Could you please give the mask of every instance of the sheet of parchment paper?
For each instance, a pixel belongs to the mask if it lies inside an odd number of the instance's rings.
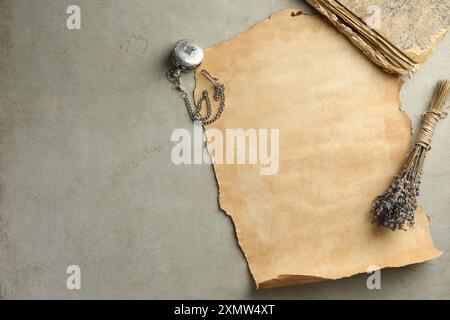
[[[429,230],[428,218],[422,210],[418,209],[415,228],[402,232],[395,232],[379,229],[370,223],[370,209],[373,199],[386,188],[405,160],[411,143],[412,130],[409,118],[401,109],[399,94],[402,82],[398,77],[387,74],[373,64],[341,34],[321,18],[294,14],[291,9],[272,16],[227,42],[207,49],[203,67],[219,78],[226,86],[227,106],[221,119],[204,129],[216,128],[225,134],[225,129],[279,129],[279,172],[274,175],[261,175],[260,168],[264,165],[244,164],[213,164],[219,188],[219,205],[233,219],[238,239],[258,289],[342,278],[365,272],[372,266],[382,268],[403,266],[436,258],[441,254],[434,246]],[[203,89],[211,89],[211,84],[197,73],[196,93],[197,98]],[[215,151],[211,149],[212,138],[209,133],[208,148],[214,159]]]

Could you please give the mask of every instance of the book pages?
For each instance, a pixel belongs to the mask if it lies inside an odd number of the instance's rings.
[[[406,0],[395,1],[387,0],[306,0],[324,16],[357,47],[371,60],[388,72],[400,74],[410,74],[419,68],[446,34],[450,25],[450,0],[420,0],[416,1]]]

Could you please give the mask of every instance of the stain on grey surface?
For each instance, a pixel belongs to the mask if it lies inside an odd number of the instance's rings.
[[[89,12],[95,13],[97,13],[96,14],[105,9],[111,4],[111,0],[94,0],[96,1],[91,1],[91,11]]]
[[[149,146],[140,151],[135,153],[130,156],[128,160],[124,162],[114,171],[112,179],[112,185],[118,185],[123,177],[130,173],[134,169],[138,167],[143,161],[150,160],[152,155],[161,151],[161,145],[155,146]]]
[[[0,55],[2,59],[0,61],[0,71],[4,77],[4,74],[7,61],[8,62],[6,58],[9,54],[10,51],[14,46],[12,39],[12,33],[11,28],[13,24],[13,17],[11,5],[11,0],[0,0]]]
[[[149,41],[146,39],[141,35],[132,35],[130,38],[120,45],[119,51],[123,53],[123,51],[128,53],[132,52],[141,55],[143,55],[148,51],[149,47]]]

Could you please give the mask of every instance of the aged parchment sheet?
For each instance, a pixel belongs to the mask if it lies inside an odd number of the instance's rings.
[[[404,232],[394,232],[378,229],[370,223],[370,208],[373,199],[386,188],[406,158],[410,146],[412,132],[410,120],[402,110],[398,94],[403,82],[397,77],[387,74],[373,64],[341,34],[322,18],[293,14],[291,9],[275,15],[229,41],[206,50],[206,57],[203,67],[218,77],[226,85],[227,107],[221,119],[205,129],[217,129],[225,134],[225,129],[279,129],[279,171],[273,175],[260,175],[261,165],[240,164],[214,165],[219,188],[220,207],[233,219],[238,239],[258,288],[264,288],[336,279],[366,272],[371,265],[382,268],[403,266],[436,258],[441,254],[434,246],[429,231],[428,220],[423,210],[418,210],[414,229]],[[211,89],[211,84],[197,73],[197,96],[205,89]],[[208,145],[214,159],[211,139]]]

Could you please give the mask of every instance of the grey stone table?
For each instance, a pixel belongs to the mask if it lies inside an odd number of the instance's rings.
[[[219,43],[245,30],[273,13],[286,8],[298,8],[308,12],[313,12],[303,1],[273,0],[222,1],[218,0],[173,1],[151,0],[76,0],[81,9],[81,30],[67,29],[67,8],[74,3],[67,0],[2,0],[0,7],[0,297],[7,298],[259,298],[317,299],[323,298],[450,298],[450,187],[450,121],[443,121],[435,138],[436,143],[426,162],[421,203],[432,217],[432,233],[437,246],[445,254],[435,261],[403,268],[382,271],[382,290],[368,290],[366,284],[367,274],[337,281],[256,292],[244,258],[237,244],[231,220],[218,209],[216,184],[211,166],[176,166],[171,161],[171,132],[176,128],[193,128],[179,97],[165,79],[164,73],[168,67],[168,53],[176,40],[185,37],[197,39],[205,47]],[[416,126],[431,97],[433,86],[438,79],[450,76],[450,38],[447,38],[413,79],[407,79],[401,93],[402,103]],[[81,269],[81,290],[68,290],[66,268],[75,264]]]

